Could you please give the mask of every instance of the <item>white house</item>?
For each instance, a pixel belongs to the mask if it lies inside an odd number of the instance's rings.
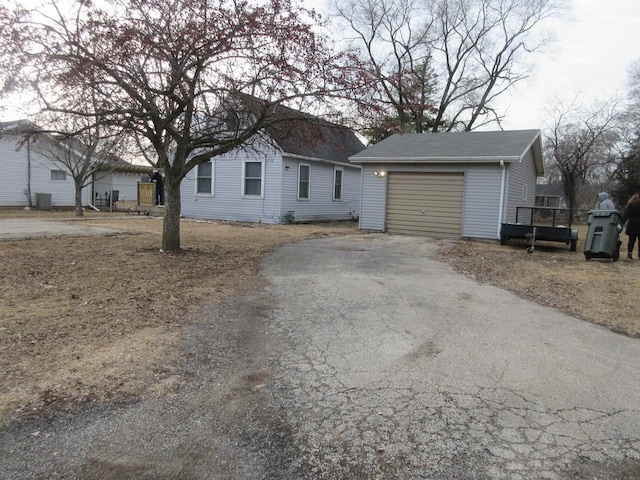
[[[28,121],[0,123],[0,207],[10,207],[69,208],[75,206],[75,187],[72,175],[68,168],[54,158],[54,154],[63,159],[67,154],[73,154],[73,150],[63,152],[57,143],[47,133],[33,134],[39,128]],[[82,204],[87,205],[108,206],[114,192],[118,192],[119,200],[137,200],[137,183],[141,181],[144,175],[150,175],[153,169],[149,166],[137,166],[118,160],[93,173],[90,184],[82,190]]]
[[[238,148],[224,155],[216,157],[192,170],[181,183],[182,215],[189,217],[253,222],[278,223],[357,219],[360,213],[361,166],[349,163],[348,157],[362,150],[364,146],[351,130],[316,118],[305,116],[302,120],[286,122],[278,127],[268,128],[249,146]]]
[[[0,206],[10,207],[40,206],[45,208],[58,207],[70,207],[75,205],[75,190],[73,178],[67,168],[51,159],[47,154],[51,149],[58,148],[48,135],[44,134],[30,136],[26,133],[33,130],[35,126],[25,121],[0,123]],[[83,192],[83,203],[87,203],[89,199],[89,189],[85,188]]]
[[[516,207],[534,207],[536,178],[544,174],[541,137],[540,130],[438,133],[394,135],[350,157],[351,161],[362,166],[362,208],[359,228],[405,234],[494,239],[499,239],[501,223],[515,222]]]

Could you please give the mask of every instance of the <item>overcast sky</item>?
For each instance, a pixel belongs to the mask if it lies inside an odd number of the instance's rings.
[[[571,101],[579,92],[581,101],[588,103],[594,99],[604,99],[625,94],[628,67],[634,60],[640,60],[640,0],[574,0],[570,19],[555,24],[554,29],[557,41],[542,55],[536,55],[534,76],[523,83],[502,102],[506,109],[505,129],[542,128],[545,123],[544,113],[546,105],[556,98]]]
[[[640,60],[640,0],[574,0],[569,19],[564,19],[553,23],[556,42],[547,48],[547,52],[531,57],[535,67],[533,77],[523,82],[510,94],[505,94],[499,106],[507,113],[503,127],[507,129],[520,129],[541,128],[545,126],[545,109],[548,103],[557,98],[569,101],[579,93],[582,101],[588,103],[594,99],[605,99],[617,95],[624,95],[627,78],[627,68],[634,60]],[[1,115],[4,120],[24,116],[11,109]],[[305,0],[312,6],[324,6],[326,0]]]
[[[497,106],[506,115],[503,124],[504,129],[536,129],[545,127],[545,111],[549,102],[559,99],[570,103],[578,94],[581,102],[588,104],[597,99],[604,100],[617,95],[624,96],[627,79],[627,68],[634,60],[640,60],[640,0],[573,0],[565,18],[549,20],[544,29],[551,29],[556,41],[545,47],[545,51],[527,57],[533,64],[533,76],[516,85],[513,90],[504,94]],[[306,4],[323,11],[328,0],[305,0]],[[484,129],[496,129],[495,123]]]

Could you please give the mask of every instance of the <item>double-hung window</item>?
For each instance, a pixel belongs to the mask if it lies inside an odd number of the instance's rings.
[[[67,172],[66,172],[62,170],[51,170],[50,180],[55,181],[66,181],[67,179]]]
[[[264,162],[260,161],[245,161],[243,164],[243,196],[263,196],[263,186]]]
[[[298,180],[299,178],[298,187],[298,199],[302,199],[305,200],[309,199],[310,193],[310,165],[300,164],[299,167],[299,171]]]
[[[196,195],[213,195],[214,189],[214,161],[210,159],[210,161],[197,165],[196,180]]]
[[[333,200],[342,200],[343,173],[343,168],[337,166],[334,171],[334,181],[333,196]]]

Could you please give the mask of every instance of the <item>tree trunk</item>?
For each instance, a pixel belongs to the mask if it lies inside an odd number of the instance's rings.
[[[563,174],[563,183],[565,196],[568,208],[570,208],[572,212],[575,210],[576,192],[576,183],[574,178],[567,174]]]
[[[162,242],[162,249],[165,251],[180,251],[180,214],[181,210],[180,189],[180,181],[169,181],[165,178],[164,188],[165,202]]]
[[[76,183],[75,188],[75,213],[76,217],[82,217],[83,215],[82,194],[82,185],[78,186]]]

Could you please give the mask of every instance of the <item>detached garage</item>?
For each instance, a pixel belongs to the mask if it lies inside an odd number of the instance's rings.
[[[522,206],[534,206],[536,178],[544,174],[541,137],[539,130],[413,134],[394,135],[351,157],[349,161],[363,165],[362,178],[360,228],[400,234],[498,239],[500,224],[515,221],[516,208]]]

